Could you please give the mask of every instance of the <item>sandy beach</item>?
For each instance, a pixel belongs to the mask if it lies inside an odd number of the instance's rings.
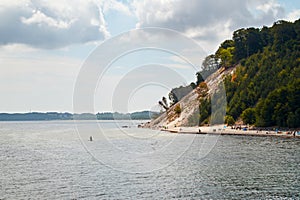
[[[260,131],[256,130],[241,130],[233,129],[224,125],[218,125],[220,126],[202,127],[174,127],[170,128],[166,127],[162,128],[161,131],[167,131],[172,133],[185,134],[207,134],[228,135],[232,135],[251,136],[255,136],[266,137],[270,136],[274,137],[295,138],[300,138],[300,134],[299,130],[294,136],[293,132],[283,131],[280,132],[265,130]]]

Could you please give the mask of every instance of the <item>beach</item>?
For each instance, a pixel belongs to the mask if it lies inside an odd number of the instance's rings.
[[[299,131],[294,134],[294,132],[292,131],[285,131],[265,130],[251,130],[240,128],[242,129],[234,129],[229,126],[223,125],[217,125],[219,126],[188,127],[164,127],[160,130],[163,131],[167,131],[172,133],[185,134],[206,134],[227,135],[232,135],[251,136],[255,136],[266,137],[270,136],[274,137],[295,138],[300,138],[300,133]]]

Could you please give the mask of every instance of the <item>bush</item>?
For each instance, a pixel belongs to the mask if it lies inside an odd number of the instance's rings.
[[[228,114],[225,118],[225,123],[229,126],[231,126],[235,124],[235,121],[233,117],[229,115]]]
[[[177,104],[174,109],[175,113],[178,115],[180,115],[182,110],[181,109],[180,104]]]

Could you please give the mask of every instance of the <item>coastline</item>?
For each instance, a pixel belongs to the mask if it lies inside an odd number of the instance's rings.
[[[264,131],[250,130],[241,130],[231,129],[230,127],[218,126],[213,126],[211,127],[173,127],[171,128],[165,127],[159,130],[164,131],[166,131],[171,133],[182,134],[200,134],[221,135],[229,135],[246,136],[267,137],[272,137],[291,138],[299,138],[300,140],[300,134],[299,130],[294,136],[293,132],[284,131],[280,132],[263,130]]]

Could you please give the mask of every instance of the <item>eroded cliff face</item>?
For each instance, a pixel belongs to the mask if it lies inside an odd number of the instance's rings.
[[[167,111],[162,114],[157,118],[153,120],[149,123],[145,125],[148,128],[160,128],[165,127],[172,128],[177,127],[194,126],[198,126],[198,121],[193,122],[192,123],[190,119],[195,115],[199,114],[199,107],[201,98],[209,98],[214,92],[218,91],[221,84],[225,76],[233,72],[236,68],[230,68],[225,70],[224,68],[220,68],[219,70],[212,74],[206,79],[204,83],[201,84],[178,102],[175,104]],[[180,114],[178,111],[178,107],[180,107]]]

